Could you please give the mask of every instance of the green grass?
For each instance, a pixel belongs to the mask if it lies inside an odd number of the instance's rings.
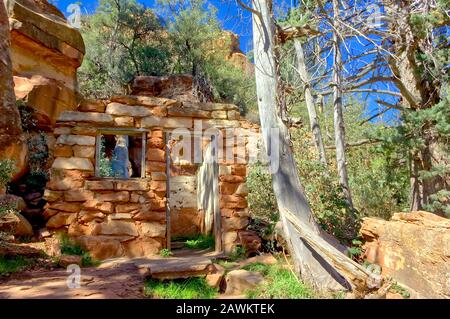
[[[159,281],[150,279],[146,282],[145,291],[145,295],[154,299],[213,299],[218,294],[216,290],[209,286],[204,278],[190,278],[185,280],[163,281]]]
[[[200,235],[200,236],[186,240],[185,245],[185,247],[192,249],[207,249],[214,248],[215,246],[215,239],[214,237],[210,235],[208,236],[204,235]]]
[[[20,256],[15,256],[17,257],[0,257],[0,276],[8,275],[9,274],[19,272],[25,269],[34,263],[34,260]]]
[[[172,256],[172,254],[169,249],[165,248],[160,251],[160,256],[164,258],[168,258]]]
[[[64,255],[71,255],[82,256],[82,265],[86,267],[93,266],[98,266],[101,262],[93,259],[89,252],[85,251],[80,245],[76,243],[72,240],[66,235],[62,235],[60,238],[60,244],[61,254]]]
[[[391,291],[395,292],[399,294],[405,299],[409,299],[411,296],[408,290],[405,288],[396,283],[394,283],[391,288]]]
[[[313,289],[306,284],[298,280],[297,278],[290,270],[282,268],[280,264],[272,265],[268,265],[260,263],[253,263],[242,268],[246,270],[260,272],[265,278],[265,282],[253,290],[247,292],[247,297],[253,299],[309,299],[316,298],[317,296]]]

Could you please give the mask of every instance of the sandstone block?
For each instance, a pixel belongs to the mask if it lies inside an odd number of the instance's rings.
[[[54,191],[46,189],[43,197],[46,201],[50,202],[54,202],[62,198],[64,193],[59,191]]]
[[[73,135],[79,135],[92,136],[96,136],[97,132],[98,129],[96,127],[92,127],[91,125],[87,124],[85,125],[81,125],[73,127],[71,132],[72,132]],[[87,125],[88,125],[90,126],[86,126]]]
[[[114,122],[115,126],[124,127],[134,127],[134,118],[129,116],[124,116],[122,117],[116,117],[114,120]]]
[[[109,216],[109,218],[112,220],[130,220],[132,219],[132,215],[129,213],[114,213]]]
[[[81,180],[74,179],[70,178],[61,178],[56,176],[51,178],[51,179],[47,184],[47,189],[64,191],[65,190],[78,189],[82,187],[84,182]]]
[[[229,111],[228,110],[227,115],[229,120],[238,120],[240,119],[240,115],[239,111],[233,110]]]
[[[134,214],[133,215],[133,219],[137,221],[144,221],[148,222],[152,221],[153,222],[164,223],[166,220],[166,213],[164,212],[158,212],[143,210],[141,210]]]
[[[153,238],[157,237],[164,238],[166,234],[166,228],[165,224],[162,224],[154,222],[141,222],[139,226],[138,227],[140,235],[140,236],[145,237],[153,237]]]
[[[95,147],[86,146],[82,146],[76,145],[77,146],[73,146],[73,150],[74,154],[75,157],[84,158],[92,158],[92,160],[95,156]]]
[[[116,204],[115,212],[118,213],[128,213],[139,210],[141,207],[141,205],[139,204],[118,204],[117,206]]]
[[[241,230],[245,229],[248,226],[249,222],[248,218],[232,217],[230,218],[223,218],[222,221],[222,229],[223,227],[224,231]]]
[[[211,113],[211,117],[215,119],[227,119],[227,111],[214,111]]]
[[[64,196],[65,200],[69,202],[82,202],[86,201],[93,200],[94,196],[94,193],[88,190],[68,190],[70,191],[65,191]]]
[[[139,257],[152,256],[157,255],[162,248],[162,244],[160,240],[155,239],[151,238],[138,238],[138,239],[124,243],[123,246],[124,246],[125,254],[129,257],[133,258],[134,257]]]
[[[77,238],[77,242],[83,247],[90,252],[92,257],[99,260],[102,260],[115,257],[119,257],[123,255],[123,250],[120,241],[110,238],[106,236],[81,236]]]
[[[82,210],[84,211],[80,211],[78,218],[82,223],[89,223],[93,221],[102,222],[105,216],[106,215],[99,211],[92,211]]]
[[[77,216],[76,214],[66,213],[58,213],[50,218],[47,222],[46,225],[47,228],[57,229],[71,224],[75,220]]]
[[[228,273],[225,280],[226,282],[226,289],[225,293],[229,295],[244,295],[247,291],[255,289],[259,285],[264,281],[264,277],[260,273],[256,272],[250,272],[245,270],[239,269],[241,270],[234,270]]]
[[[97,181],[86,181],[85,184],[85,188],[89,190],[112,190],[114,189],[114,185],[112,181],[104,180],[101,180]]]
[[[58,144],[67,145],[71,145],[71,146],[75,145],[88,146],[94,146],[95,144],[95,137],[91,136],[75,135],[63,135],[59,136],[56,142]]]
[[[91,112],[104,113],[106,106],[104,102],[105,101],[89,99],[85,99],[78,105],[78,110],[82,112]]]
[[[101,124],[105,125],[113,123],[113,117],[109,114],[93,112],[79,112],[69,111],[65,111],[60,114],[58,121],[61,122],[85,122],[92,123]]]
[[[59,145],[54,148],[53,155],[55,157],[72,157],[73,155],[73,151],[71,146],[69,145]]]
[[[166,162],[165,153],[165,151],[164,150],[152,148],[147,150],[147,160],[154,162]]]
[[[71,127],[56,127],[53,132],[54,132],[54,135],[70,135],[71,133]]]
[[[158,172],[155,172],[151,173],[151,180],[154,181],[166,181],[167,179],[166,173]]]
[[[58,202],[57,202],[56,202],[49,204],[45,207],[49,209],[57,210],[70,213],[77,213],[80,211],[80,207],[81,207],[79,203]]]
[[[151,110],[145,107],[141,106],[135,106],[113,102],[113,103],[108,104],[106,108],[106,113],[109,114],[117,116],[144,117],[151,116],[152,114]]]
[[[96,194],[96,200],[100,201],[101,202],[128,202],[130,198],[130,196],[129,192],[125,191],[120,191],[116,192],[110,192],[106,193]]]
[[[165,192],[166,190],[166,181],[151,181],[150,184],[150,189],[159,192]]]
[[[137,191],[145,191],[149,190],[149,186],[147,181],[145,180],[140,180],[138,181],[118,181],[116,184],[116,189],[118,190]]]
[[[102,202],[95,199],[93,200],[89,200],[83,203],[82,205],[83,209],[90,210],[98,210],[104,213],[109,214],[114,212],[114,207],[113,203],[109,202]]]
[[[138,233],[135,225],[134,222],[118,221],[110,221],[106,223],[99,224],[95,227],[98,228],[98,234],[103,235],[114,235],[118,236],[129,235],[127,236],[137,237]]]
[[[160,118],[152,116],[153,117],[146,117],[142,119],[141,123],[141,127],[146,128],[156,127],[171,128],[191,128],[193,127],[193,123],[191,118],[176,117],[170,118]]]
[[[92,171],[94,170],[94,166],[90,160],[86,158],[74,157],[66,158],[60,157],[55,159],[52,166],[53,169],[75,170],[79,170]]]
[[[170,107],[168,110],[168,114],[169,116],[180,117],[186,117],[205,118],[210,118],[211,116],[211,112],[203,110],[185,107],[173,106],[175,107]]]

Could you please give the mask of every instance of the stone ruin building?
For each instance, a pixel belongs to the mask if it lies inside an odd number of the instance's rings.
[[[214,234],[216,251],[230,253],[240,244],[251,250],[258,249],[260,239],[247,228],[250,218],[247,200],[246,177],[248,173],[247,163],[251,153],[257,149],[254,136],[258,126],[241,119],[237,106],[227,104],[199,102],[192,77],[183,75],[164,78],[137,77],[130,86],[130,95],[114,96],[100,100],[86,100],[77,93],[77,71],[83,60],[85,49],[80,32],[68,24],[63,14],[54,6],[43,0],[18,0],[7,4],[11,33],[11,54],[16,100],[27,109],[33,128],[10,138],[16,141],[0,149],[0,153],[16,161],[18,170],[10,186],[14,194],[24,199],[20,209],[23,223],[29,223],[22,235],[37,236],[50,243],[63,234],[68,234],[98,259],[122,256],[134,257],[158,254],[164,248],[170,249],[173,238],[205,234]],[[34,153],[30,142],[42,139],[47,157],[41,169],[49,172],[48,181],[41,189],[27,184],[31,173],[30,163]],[[231,52],[230,59],[238,54],[246,73],[252,64],[243,62],[240,54]],[[191,147],[192,153],[179,148],[181,141]],[[239,45],[228,48],[234,51]],[[222,139],[231,134],[234,138]]]

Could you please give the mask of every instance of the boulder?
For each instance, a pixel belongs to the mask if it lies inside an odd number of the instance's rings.
[[[123,243],[125,254],[129,257],[138,257],[151,256],[158,255],[160,250],[162,249],[162,245],[161,241],[153,238],[139,238],[134,240]]]
[[[91,256],[95,259],[102,260],[110,258],[123,256],[124,251],[121,245],[120,241],[107,236],[81,236],[75,239],[83,248],[90,252]]]
[[[240,270],[234,270],[228,273],[225,280],[226,286],[225,294],[230,295],[245,295],[246,292],[254,289],[264,281],[263,277],[260,273],[247,271],[242,269]]]
[[[206,276],[206,281],[208,285],[215,289],[219,289],[223,280],[225,276],[226,271],[225,270],[222,266],[215,264],[214,265],[214,271]]]
[[[114,220],[107,223],[98,224],[93,234],[97,233],[101,235],[129,236],[136,237],[138,236],[138,232],[134,223],[135,222],[119,221]]]
[[[153,76],[139,76],[135,78],[132,84],[132,95],[138,95],[159,97],[163,97],[182,101],[197,101],[194,89],[193,77],[189,75],[174,75],[172,76],[159,77]]]
[[[70,89],[75,90],[77,85],[76,76],[76,69],[81,65],[85,50],[83,39],[79,31],[69,25],[63,15],[57,8],[46,1],[28,0],[15,0],[10,6],[9,15],[11,23],[11,51],[13,62],[14,73],[19,75],[24,74],[39,74],[45,77],[60,81]]]
[[[77,96],[75,91],[65,86],[62,82],[36,74],[29,76],[14,76],[14,90],[17,99],[25,102],[27,106],[33,110],[32,117],[36,128],[47,130],[54,126],[61,113],[65,111],[73,111],[77,105]]]
[[[77,216],[76,214],[68,213],[57,213],[57,214],[51,217],[50,218],[47,222],[46,226],[47,228],[56,229],[66,226],[70,225],[76,218]]]
[[[421,212],[401,213],[394,214],[390,221],[371,218],[366,218],[362,224],[361,235],[365,242],[364,247],[364,256],[368,262],[381,266],[383,276],[391,276],[404,285],[414,290],[421,296],[427,298],[450,298],[450,220],[431,213],[420,211]]]
[[[1,217],[0,222],[0,231],[6,232],[12,235],[17,236],[33,236],[33,230],[31,224],[19,213],[15,212],[11,212]]]
[[[82,256],[72,255],[62,255],[61,257],[60,255],[58,262],[59,266],[66,268],[67,267],[71,265],[75,265],[82,266]]]
[[[19,219],[19,222],[17,226],[15,227],[13,235],[16,236],[33,236],[34,234],[32,226],[28,220],[19,213],[16,213],[16,215]]]
[[[255,231],[242,231],[238,234],[240,245],[244,248],[247,255],[251,255],[257,252],[261,249],[262,244],[262,240]]]

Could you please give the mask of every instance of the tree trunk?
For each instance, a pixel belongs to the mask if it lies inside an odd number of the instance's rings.
[[[327,165],[325,149],[322,136],[319,120],[317,115],[311,88],[310,77],[307,70],[303,48],[301,43],[299,39],[295,39],[294,42],[296,53],[298,65],[298,71],[301,78],[304,84],[305,99],[310,121],[310,125],[313,136],[314,143],[318,153],[320,161],[324,166],[327,170]]]
[[[384,0],[383,4],[389,16],[395,17],[389,24],[389,33],[399,35],[392,40],[391,51],[395,54],[395,58],[389,58],[389,64],[397,80],[395,84],[401,93],[403,104],[412,112],[432,107],[440,102],[439,92],[441,83],[427,80],[422,77],[421,65],[416,62],[417,53],[426,54],[422,49],[430,46],[427,40],[416,36],[411,23],[412,5],[403,3],[399,1],[390,1]],[[423,180],[419,177],[421,172],[430,172],[436,167],[445,167],[449,165],[448,158],[444,149],[436,139],[433,130],[426,126],[421,129],[420,134],[424,141],[424,146],[419,150],[411,150],[410,155],[410,209],[414,211],[421,210],[432,201],[430,196],[443,189],[448,189],[450,182],[450,178],[443,176],[434,176]]]
[[[341,45],[341,41],[337,32],[339,25],[337,22],[334,24],[333,41],[334,50],[333,85],[334,122],[336,153],[337,166],[339,179],[345,197],[350,208],[353,208],[353,204],[349,185],[347,167],[345,149],[345,127],[343,113],[342,88],[342,56],[340,47]],[[338,0],[333,0],[333,6],[334,16],[338,17],[340,12]]]
[[[289,211],[305,225],[310,228],[313,233],[320,237],[319,227],[315,222],[301,183],[298,174],[292,151],[288,128],[282,120],[279,114],[280,105],[279,104],[280,98],[277,61],[275,53],[276,44],[271,4],[269,0],[253,0],[253,27],[255,70],[256,83],[262,135],[270,161],[270,168],[273,179],[273,186],[284,229],[286,233],[291,254],[297,270],[302,275],[303,279],[307,280],[318,287],[332,289],[350,288],[349,283],[308,244],[298,234],[295,227],[286,217],[284,213]]]

